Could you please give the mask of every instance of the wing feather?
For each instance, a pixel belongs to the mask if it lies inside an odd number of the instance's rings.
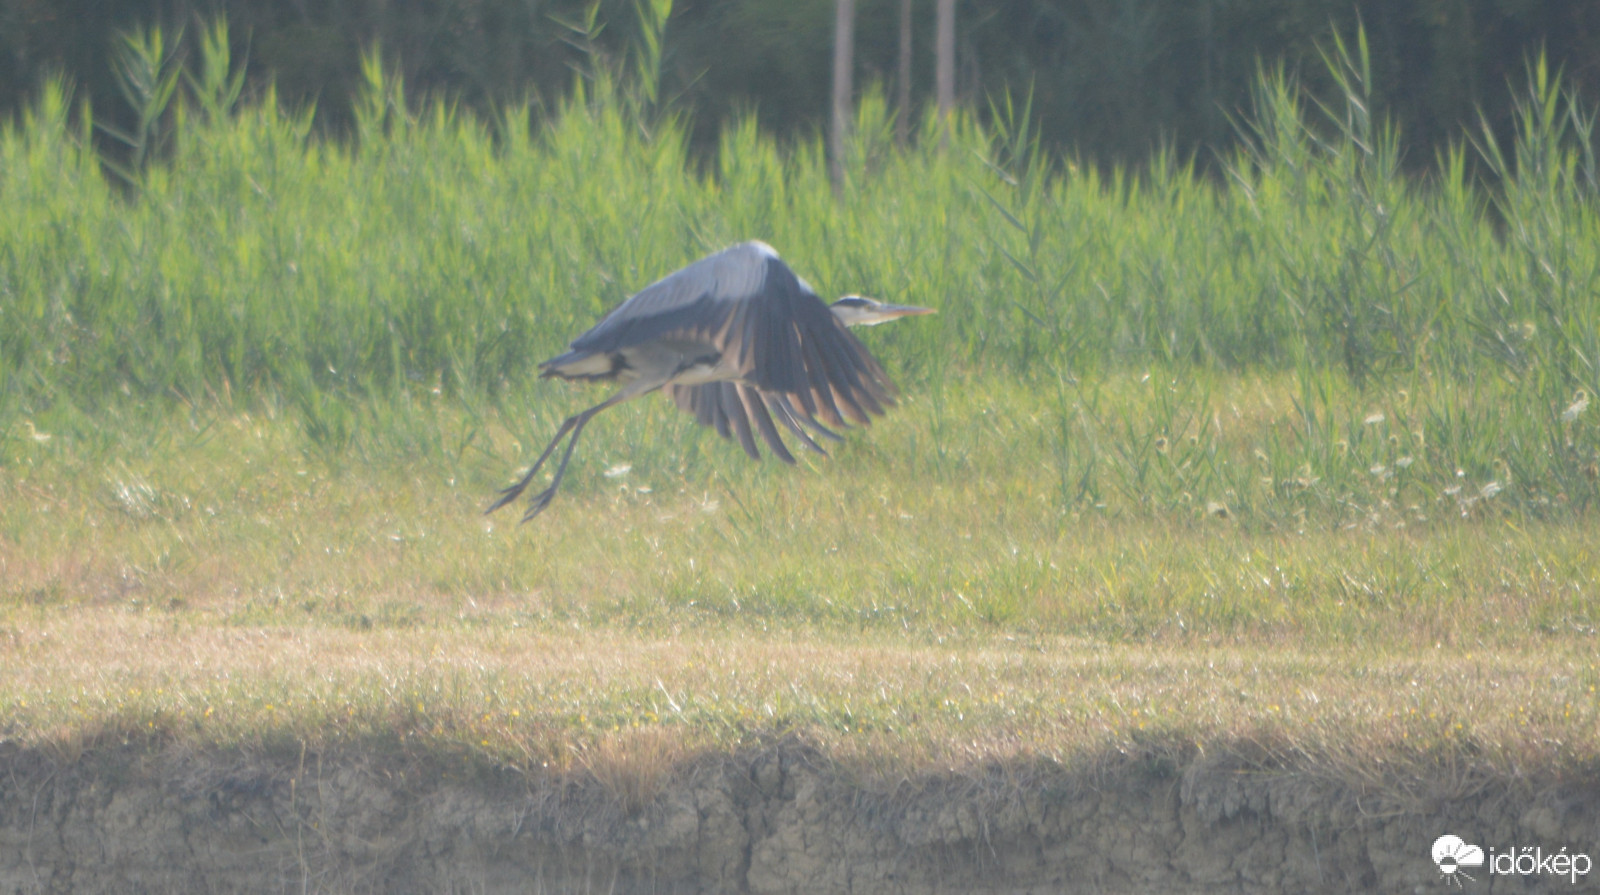
[[[764,440],[774,455],[787,464],[793,465],[796,461],[777,432],[760,393],[751,387],[739,384],[736,389],[748,417],[754,421]]]
[[[885,403],[893,403],[886,376],[862,344],[839,323],[837,335],[843,338],[819,340],[822,353],[831,360],[837,375],[830,377],[836,387],[842,385],[845,399],[859,411],[865,411],[855,418],[858,422],[869,423],[867,413],[883,415]]]
[[[725,383],[708,383],[704,393],[705,401],[714,420],[715,429],[723,439],[732,439],[730,421],[722,399],[721,388]]]
[[[754,439],[749,421],[746,415],[745,408],[738,395],[738,386],[730,381],[710,384],[715,387],[719,396],[723,415],[731,424],[741,446],[749,457],[758,461],[762,458]]]
[[[781,422],[809,448],[817,452],[825,455],[826,451],[818,445],[802,427],[801,422],[829,440],[842,443],[843,437],[818,423],[811,417],[798,414],[789,399],[788,395],[763,394],[763,399],[774,417]]]
[[[870,424],[870,418],[857,400],[860,383],[849,360],[840,356],[837,346],[827,340],[819,339],[814,342],[827,367],[828,381],[833,393],[833,400],[843,413],[858,424]]]
[[[837,406],[833,400],[833,392],[829,377],[829,371],[819,355],[814,341],[808,339],[801,342],[801,348],[805,358],[806,368],[809,378],[810,403],[818,409],[812,416],[820,416],[824,422],[834,425],[845,425]]]

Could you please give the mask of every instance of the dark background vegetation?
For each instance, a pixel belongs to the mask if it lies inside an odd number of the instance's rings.
[[[958,89],[961,100],[979,109],[1005,89],[1034,91],[1034,108],[1047,144],[1095,160],[1138,162],[1162,141],[1188,152],[1227,144],[1231,115],[1245,108],[1258,64],[1280,60],[1312,82],[1326,73],[1317,56],[1335,30],[1349,36],[1360,18],[1372,43],[1374,96],[1380,111],[1402,124],[1407,167],[1428,165],[1438,147],[1476,125],[1479,108],[1498,130],[1509,122],[1510,81],[1521,81],[1526,60],[1543,49],[1570,83],[1592,98],[1600,71],[1600,4],[1591,0],[963,0],[958,6]],[[349,121],[349,99],[360,78],[360,50],[378,44],[413,94],[443,95],[483,111],[529,96],[549,103],[567,90],[581,56],[563,22],[580,20],[586,3],[573,0],[0,0],[0,115],[11,116],[51,73],[65,73],[102,118],[126,114],[108,65],[118,31],[158,23],[194,42],[201,22],[224,15],[257,89],[270,81],[290,104],[316,103],[318,125],[339,133]],[[728,114],[755,108],[764,127],[779,135],[811,133],[821,128],[828,105],[832,4],[829,0],[678,0],[668,27],[663,56],[664,90],[692,114],[696,144],[706,147]],[[858,0],[856,84],[894,87],[899,0]],[[915,0],[914,93],[917,104],[931,99],[933,0]],[[634,0],[602,0],[600,47],[619,54],[637,33]]]

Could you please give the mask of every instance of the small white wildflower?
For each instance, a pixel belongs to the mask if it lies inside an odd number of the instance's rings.
[[[1579,390],[1576,394],[1572,403],[1563,411],[1561,418],[1563,422],[1570,423],[1576,420],[1580,415],[1586,411],[1589,405],[1589,394],[1583,390]]]

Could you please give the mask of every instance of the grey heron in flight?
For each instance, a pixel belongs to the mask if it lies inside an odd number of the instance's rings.
[[[534,464],[485,511],[490,513],[519,497],[564,437],[569,440],[549,486],[531,498],[523,522],[546,509],[559,486],[581,432],[590,419],[606,408],[662,388],[702,425],[714,426],[725,439],[736,437],[749,457],[760,459],[754,435],[758,431],[774,455],[789,464],[795,462],[773,423],[784,425],[806,448],[825,453],[806,430],[836,441],[841,437],[827,427],[868,422],[893,402],[894,386],[864,346],[847,330],[850,326],[873,325],[906,316],[933,313],[933,309],[889,304],[851,294],[829,306],[764,243],[755,240],[727,248],[684,267],[636,293],[570,343],[568,351],[541,364],[542,377],[615,382],[622,388],[604,401],[566,419]]]

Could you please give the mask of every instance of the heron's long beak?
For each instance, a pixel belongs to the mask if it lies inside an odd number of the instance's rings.
[[[846,326],[871,326],[910,316],[935,313],[936,309],[914,306],[892,304],[860,296],[847,296],[830,307]]]
[[[906,316],[924,315],[936,313],[936,309],[924,307],[894,304],[879,302],[877,306],[872,309],[874,314],[880,318],[877,322],[884,322]]]

